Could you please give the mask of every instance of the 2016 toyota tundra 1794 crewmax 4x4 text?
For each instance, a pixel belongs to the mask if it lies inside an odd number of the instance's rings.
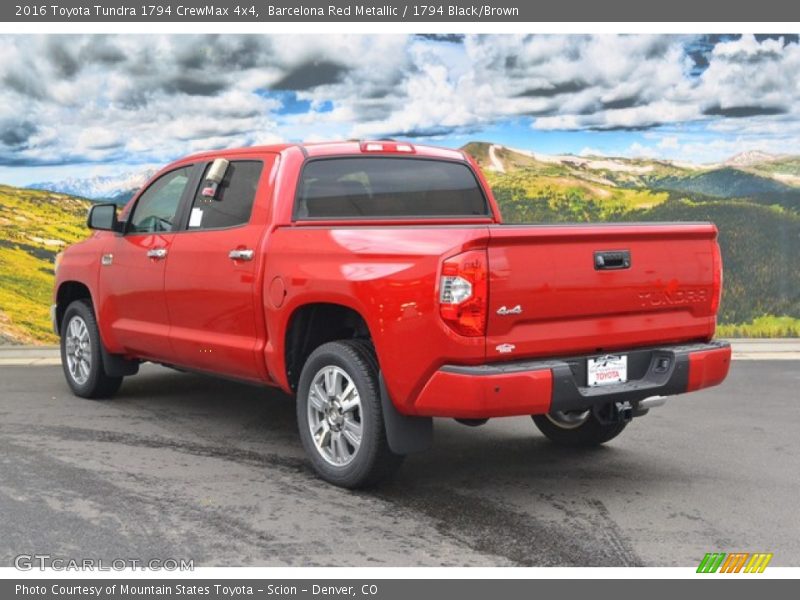
[[[424,449],[432,442],[432,417],[451,417],[473,426],[493,417],[529,415],[544,434],[559,445],[603,444],[668,396],[720,384],[730,368],[730,345],[713,339],[723,277],[716,228],[711,223],[567,225],[503,225],[492,193],[474,161],[463,152],[388,141],[269,146],[197,154],[168,165],[149,182],[118,215],[114,204],[94,204],[87,220],[95,234],[63,252],[58,265],[52,312],[68,384],[77,396],[110,397],[143,360],[278,387],[296,397],[300,438],[316,470],[327,481],[350,488],[373,484],[394,472],[406,454]]]

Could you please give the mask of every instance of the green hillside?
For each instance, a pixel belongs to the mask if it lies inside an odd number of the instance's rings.
[[[725,167],[689,176],[674,176],[651,179],[649,183],[651,187],[669,190],[726,198],[749,197],[767,194],[785,194],[795,191],[792,187],[769,177],[730,167]]]
[[[583,157],[545,157],[548,162],[508,149],[494,148],[492,162],[488,144],[474,143],[465,147],[483,167],[506,221],[540,223],[626,221],[712,221],[718,226],[725,270],[724,292],[719,318],[721,335],[745,335],[769,337],[800,336],[800,273],[794,257],[800,256],[800,188],[781,183],[770,177],[800,164],[800,160],[785,158],[737,168],[691,169],[656,161]],[[499,172],[497,160],[504,169]]]
[[[56,339],[50,328],[48,309],[51,302],[54,256],[65,246],[86,237],[85,219],[90,202],[84,200],[48,192],[0,186],[0,344],[54,343]]]
[[[750,170],[759,173],[772,174],[791,175],[800,176],[800,157],[781,157],[772,160],[755,163],[749,166]]]

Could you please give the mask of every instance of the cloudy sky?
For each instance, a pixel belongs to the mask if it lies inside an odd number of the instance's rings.
[[[710,163],[748,149],[800,154],[800,52],[797,35],[738,36],[562,35],[395,36],[241,35],[209,36],[26,36],[0,35],[0,182],[20,185],[72,176],[100,175],[161,165],[184,154],[205,149],[288,141],[393,137],[457,147],[471,140],[486,140],[541,152],[656,157]]]

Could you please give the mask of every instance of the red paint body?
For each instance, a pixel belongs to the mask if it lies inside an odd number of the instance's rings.
[[[716,351],[706,351],[694,353],[689,357],[689,378],[687,391],[692,391],[720,384],[725,378],[729,370],[731,357],[731,352],[730,347]]]
[[[295,311],[310,303],[334,303],[355,310],[368,325],[391,400],[402,414],[473,418],[549,412],[552,377],[548,369],[478,378],[440,371],[444,365],[480,365],[527,359],[576,356],[671,344],[710,341],[714,334],[716,289],[720,279],[716,228],[711,224],[542,225],[506,226],[478,166],[460,151],[423,147],[414,148],[416,157],[466,162],[473,169],[491,206],[490,218],[294,221],[292,215],[296,187],[303,162],[313,157],[363,155],[365,146],[349,142],[301,146],[285,145],[208,153],[185,158],[164,169],[209,162],[217,157],[260,160],[265,162],[250,223],[230,229],[138,235],[98,232],[65,252],[57,274],[56,290],[66,282],[81,282],[91,293],[104,344],[110,352],[290,389],[285,354],[286,332]],[[443,321],[439,309],[439,280],[443,261],[472,249],[485,253],[488,276],[486,335],[461,336]],[[689,390],[718,384],[726,375],[730,356],[711,350],[691,359]],[[593,252],[623,249],[631,251],[630,269],[599,271],[593,267]],[[254,248],[253,261],[231,261],[226,254],[234,248]],[[152,248],[168,249],[168,258],[156,262],[145,255]],[[498,309],[520,305],[519,314],[498,315]],[[103,253],[115,256],[113,266],[100,266]],[[129,214],[136,196],[122,214]]]
[[[477,376],[441,371],[437,371],[424,387],[415,404],[416,414],[431,416],[447,415],[457,418],[471,419],[532,414],[543,414],[549,412],[552,389],[552,376],[550,370],[541,369],[505,375],[493,375]]]

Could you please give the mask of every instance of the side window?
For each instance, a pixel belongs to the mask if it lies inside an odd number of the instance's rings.
[[[191,167],[187,166],[172,171],[164,175],[151,184],[142,194],[137,201],[130,218],[127,233],[146,233],[167,232],[175,230],[175,220],[181,198],[188,182]]]
[[[205,183],[205,173],[193,202],[188,225],[188,230],[200,230],[232,227],[245,224],[249,222],[263,165],[262,161],[231,161],[224,177],[213,196],[204,195]],[[211,166],[207,165],[206,174]]]

